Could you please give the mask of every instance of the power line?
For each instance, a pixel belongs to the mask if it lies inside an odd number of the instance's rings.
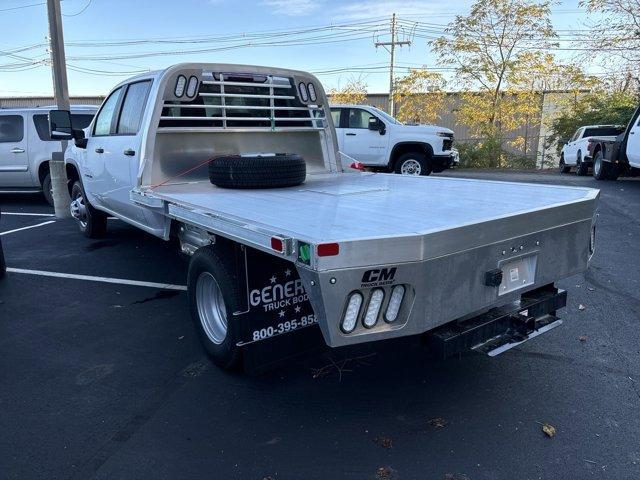
[[[88,3],[78,12],[74,14],[66,14],[62,13],[62,16],[69,17],[73,17],[81,15],[85,11],[86,11],[91,4],[92,0],[88,0]]]

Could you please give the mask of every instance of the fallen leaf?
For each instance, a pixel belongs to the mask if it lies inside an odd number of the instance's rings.
[[[587,338],[587,336],[585,335],[581,335],[579,338],[580,341],[582,342],[586,342]]]
[[[582,311],[586,309],[586,307],[582,304],[580,304],[578,308],[578,309]]]
[[[590,286],[588,287],[587,287],[589,291],[595,291],[595,288]]]
[[[390,478],[392,473],[392,471],[390,467],[384,466],[379,468],[378,468],[376,472],[376,476],[379,478]]]
[[[542,424],[542,431],[549,437],[554,437],[556,433],[556,431],[555,427],[547,423],[543,423],[545,424]]]
[[[426,422],[431,426],[435,428],[442,428],[446,426],[447,425],[447,421],[440,417],[436,417],[431,419]]]
[[[375,437],[373,441],[378,445],[384,448],[392,448],[393,444],[392,440],[390,438],[386,437]]]

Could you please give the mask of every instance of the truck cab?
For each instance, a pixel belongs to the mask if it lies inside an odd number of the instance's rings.
[[[376,107],[364,105],[331,105],[331,113],[336,132],[341,153],[356,160],[365,166],[374,169],[409,175],[428,175],[433,172],[440,172],[454,165],[455,153],[452,149],[453,141],[453,130],[433,125],[406,125]]]
[[[33,108],[5,109],[0,110],[0,192],[23,193],[42,192],[46,200],[52,205],[51,186],[48,163],[54,151],[58,151],[60,147],[58,142],[52,140],[50,136],[47,116],[52,107],[37,107]],[[75,105],[70,108],[74,128],[83,129],[90,123],[98,107],[87,105]]]

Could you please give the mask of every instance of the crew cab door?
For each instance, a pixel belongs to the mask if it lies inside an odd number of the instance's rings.
[[[0,113],[0,187],[24,187],[31,186],[29,167],[29,159],[27,146],[26,119],[24,114],[17,113],[5,114]]]
[[[88,183],[92,195],[96,197],[97,203],[117,214],[135,221],[144,221],[143,209],[131,202],[129,194],[136,182],[139,165],[141,142],[140,125],[151,84],[150,79],[125,85],[114,91],[105,102],[97,115],[92,136],[88,139],[87,148]]]
[[[633,126],[629,132],[626,149],[627,159],[631,167],[640,168],[640,117]]]
[[[343,142],[342,151],[346,154],[367,165],[388,165],[388,153],[389,133],[382,134],[378,131],[369,129],[370,118],[373,118],[384,123],[383,120],[377,117],[373,114],[361,108],[349,108],[346,122],[346,126],[343,130],[344,137]]]
[[[564,156],[565,164],[570,165],[577,165],[577,144],[582,135],[584,128],[579,128],[574,134],[567,144],[564,149]]]

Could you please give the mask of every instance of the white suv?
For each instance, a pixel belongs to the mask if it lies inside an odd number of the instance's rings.
[[[433,125],[405,125],[381,110],[374,107],[362,105],[332,105],[331,110],[332,118],[337,134],[339,149],[342,153],[358,161],[365,166],[386,171],[394,171],[401,174],[428,175],[432,172],[440,172],[452,166],[455,159],[455,153],[452,148],[453,142],[453,130]]]
[[[0,192],[21,193],[42,192],[48,202],[52,204],[51,186],[48,163],[51,159],[53,152],[60,150],[60,142],[51,140],[49,134],[48,112],[56,107],[43,107],[12,109],[0,109]],[[73,128],[82,129],[88,126],[97,110],[96,106],[71,106]]]

